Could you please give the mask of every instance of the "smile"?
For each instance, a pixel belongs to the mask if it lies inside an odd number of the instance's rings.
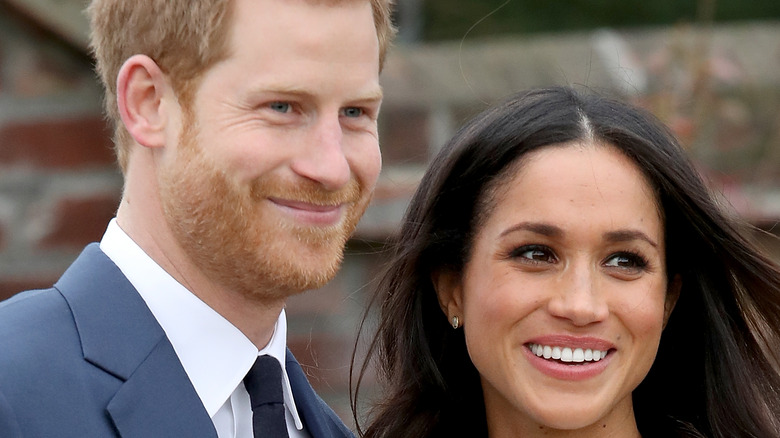
[[[268,198],[273,202],[278,205],[292,209],[302,210],[316,212],[328,212],[340,209],[342,205],[340,204],[317,204],[309,202],[277,198]]]
[[[300,222],[318,226],[331,226],[336,224],[341,220],[344,210],[344,204],[327,205],[323,205],[306,202],[276,198],[269,198],[269,200],[279,208],[294,217]]]
[[[534,355],[547,359],[559,360],[562,362],[571,363],[594,362],[599,361],[607,356],[609,350],[601,350],[586,348],[587,349],[544,345],[531,343],[526,345]]]

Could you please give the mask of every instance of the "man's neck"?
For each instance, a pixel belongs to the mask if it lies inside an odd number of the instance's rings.
[[[140,217],[136,214],[138,203],[133,202],[133,209],[129,205],[131,201],[124,197],[120,205],[117,215],[117,222],[121,229],[156,263],[190,292],[226,319],[237,328],[260,349],[267,345],[273,334],[276,322],[285,303],[285,299],[261,299],[262,295],[249,295],[240,291],[230,290],[211,279],[194,264],[190,258],[176,243],[171,234],[165,232],[168,227],[161,215],[144,215]]]

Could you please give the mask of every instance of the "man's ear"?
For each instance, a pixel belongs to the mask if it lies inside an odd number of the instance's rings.
[[[464,322],[463,307],[463,290],[462,286],[461,275],[450,270],[445,269],[441,269],[431,273],[431,280],[437,295],[440,306],[449,323],[452,324],[452,318],[457,316],[458,320],[457,326],[462,326]]]
[[[669,283],[667,287],[667,292],[665,301],[664,306],[664,314],[663,327],[665,328],[668,322],[670,316],[679,298],[682,284],[682,280],[679,274],[676,274],[673,278]]]
[[[167,112],[169,104],[168,100],[172,99],[174,95],[165,75],[155,61],[145,55],[134,55],[126,60],[119,71],[117,79],[117,103],[120,116],[123,123],[127,130],[137,143],[147,147],[160,147],[165,145],[165,129],[169,119]]]

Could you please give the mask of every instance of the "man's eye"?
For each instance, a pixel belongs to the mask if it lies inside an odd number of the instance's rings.
[[[282,113],[286,113],[290,112],[291,108],[290,104],[286,102],[274,102],[270,104],[270,108],[274,111]]]
[[[364,113],[362,109],[360,108],[354,107],[350,107],[343,110],[344,116],[351,118],[356,118],[362,116]]]

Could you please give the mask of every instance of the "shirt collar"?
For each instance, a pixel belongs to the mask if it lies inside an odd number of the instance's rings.
[[[214,415],[241,383],[259,354],[267,354],[276,358],[282,367],[284,400],[299,430],[304,426],[298,414],[286,370],[286,340],[287,328],[285,311],[281,311],[269,344],[259,351],[256,347],[240,330],[194,295],[165,271],[134,242],[118,225],[115,218],[109,224],[99,247],[119,268],[139,293],[165,332],[210,417]]]

